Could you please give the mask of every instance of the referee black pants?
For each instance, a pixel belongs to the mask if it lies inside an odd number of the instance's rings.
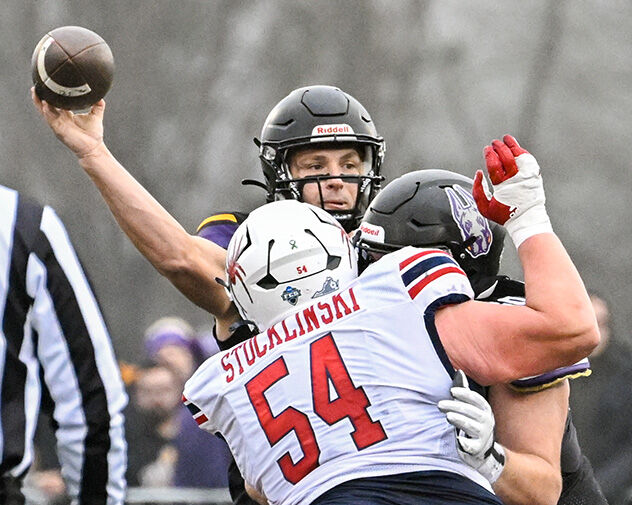
[[[5,505],[25,505],[25,499],[21,490],[22,486],[22,479],[20,479],[8,476],[0,477],[0,504]]]

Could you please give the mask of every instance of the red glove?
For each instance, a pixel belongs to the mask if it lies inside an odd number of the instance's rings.
[[[494,140],[491,145],[485,147],[484,154],[488,173],[494,189],[493,197],[489,198],[485,191],[482,170],[476,173],[472,192],[479,210],[483,216],[505,226],[517,247],[526,239],[537,233],[553,232],[544,206],[545,198],[539,165],[533,156],[520,146],[512,136],[506,134],[502,141]]]

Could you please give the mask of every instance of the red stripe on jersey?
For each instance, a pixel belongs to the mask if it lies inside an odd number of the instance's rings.
[[[194,418],[196,423],[198,423],[198,425],[203,424],[207,421],[208,421],[208,416],[207,418],[204,414],[200,414],[200,415],[195,418]]]
[[[452,266],[448,266],[438,270],[431,274],[425,277],[407,291],[413,300],[419,293],[419,292],[431,282],[444,275],[450,273],[457,273],[465,276],[465,273],[460,268]]]
[[[208,419],[204,414],[198,415],[200,416],[195,417],[195,420],[198,425],[200,425],[208,421]]]
[[[437,254],[435,253],[448,254],[444,251],[438,250],[424,250],[410,257],[403,261],[399,265],[399,269],[402,270],[407,266],[419,258],[431,254]]]

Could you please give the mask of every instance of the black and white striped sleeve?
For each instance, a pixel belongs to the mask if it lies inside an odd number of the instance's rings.
[[[39,227],[26,260],[25,281],[26,295],[33,300],[26,322],[33,332],[33,357],[41,367],[40,374],[54,404],[53,417],[57,426],[56,433],[59,458],[70,495],[82,503],[122,504],[125,492],[126,446],[122,413],[127,400],[108,332],[98,305],[88,281],[62,222],[50,207],[43,207]],[[29,219],[29,212],[18,206],[18,219]],[[27,381],[25,395],[34,394]]]

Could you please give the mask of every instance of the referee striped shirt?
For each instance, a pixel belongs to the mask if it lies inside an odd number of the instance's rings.
[[[0,186],[0,475],[21,478],[33,462],[33,441],[41,400],[51,405],[59,458],[70,496],[83,504],[118,504],[124,502],[126,455],[122,412],[127,399],[106,326],[92,291],[62,222],[50,207],[41,207],[25,200],[14,190]]]

